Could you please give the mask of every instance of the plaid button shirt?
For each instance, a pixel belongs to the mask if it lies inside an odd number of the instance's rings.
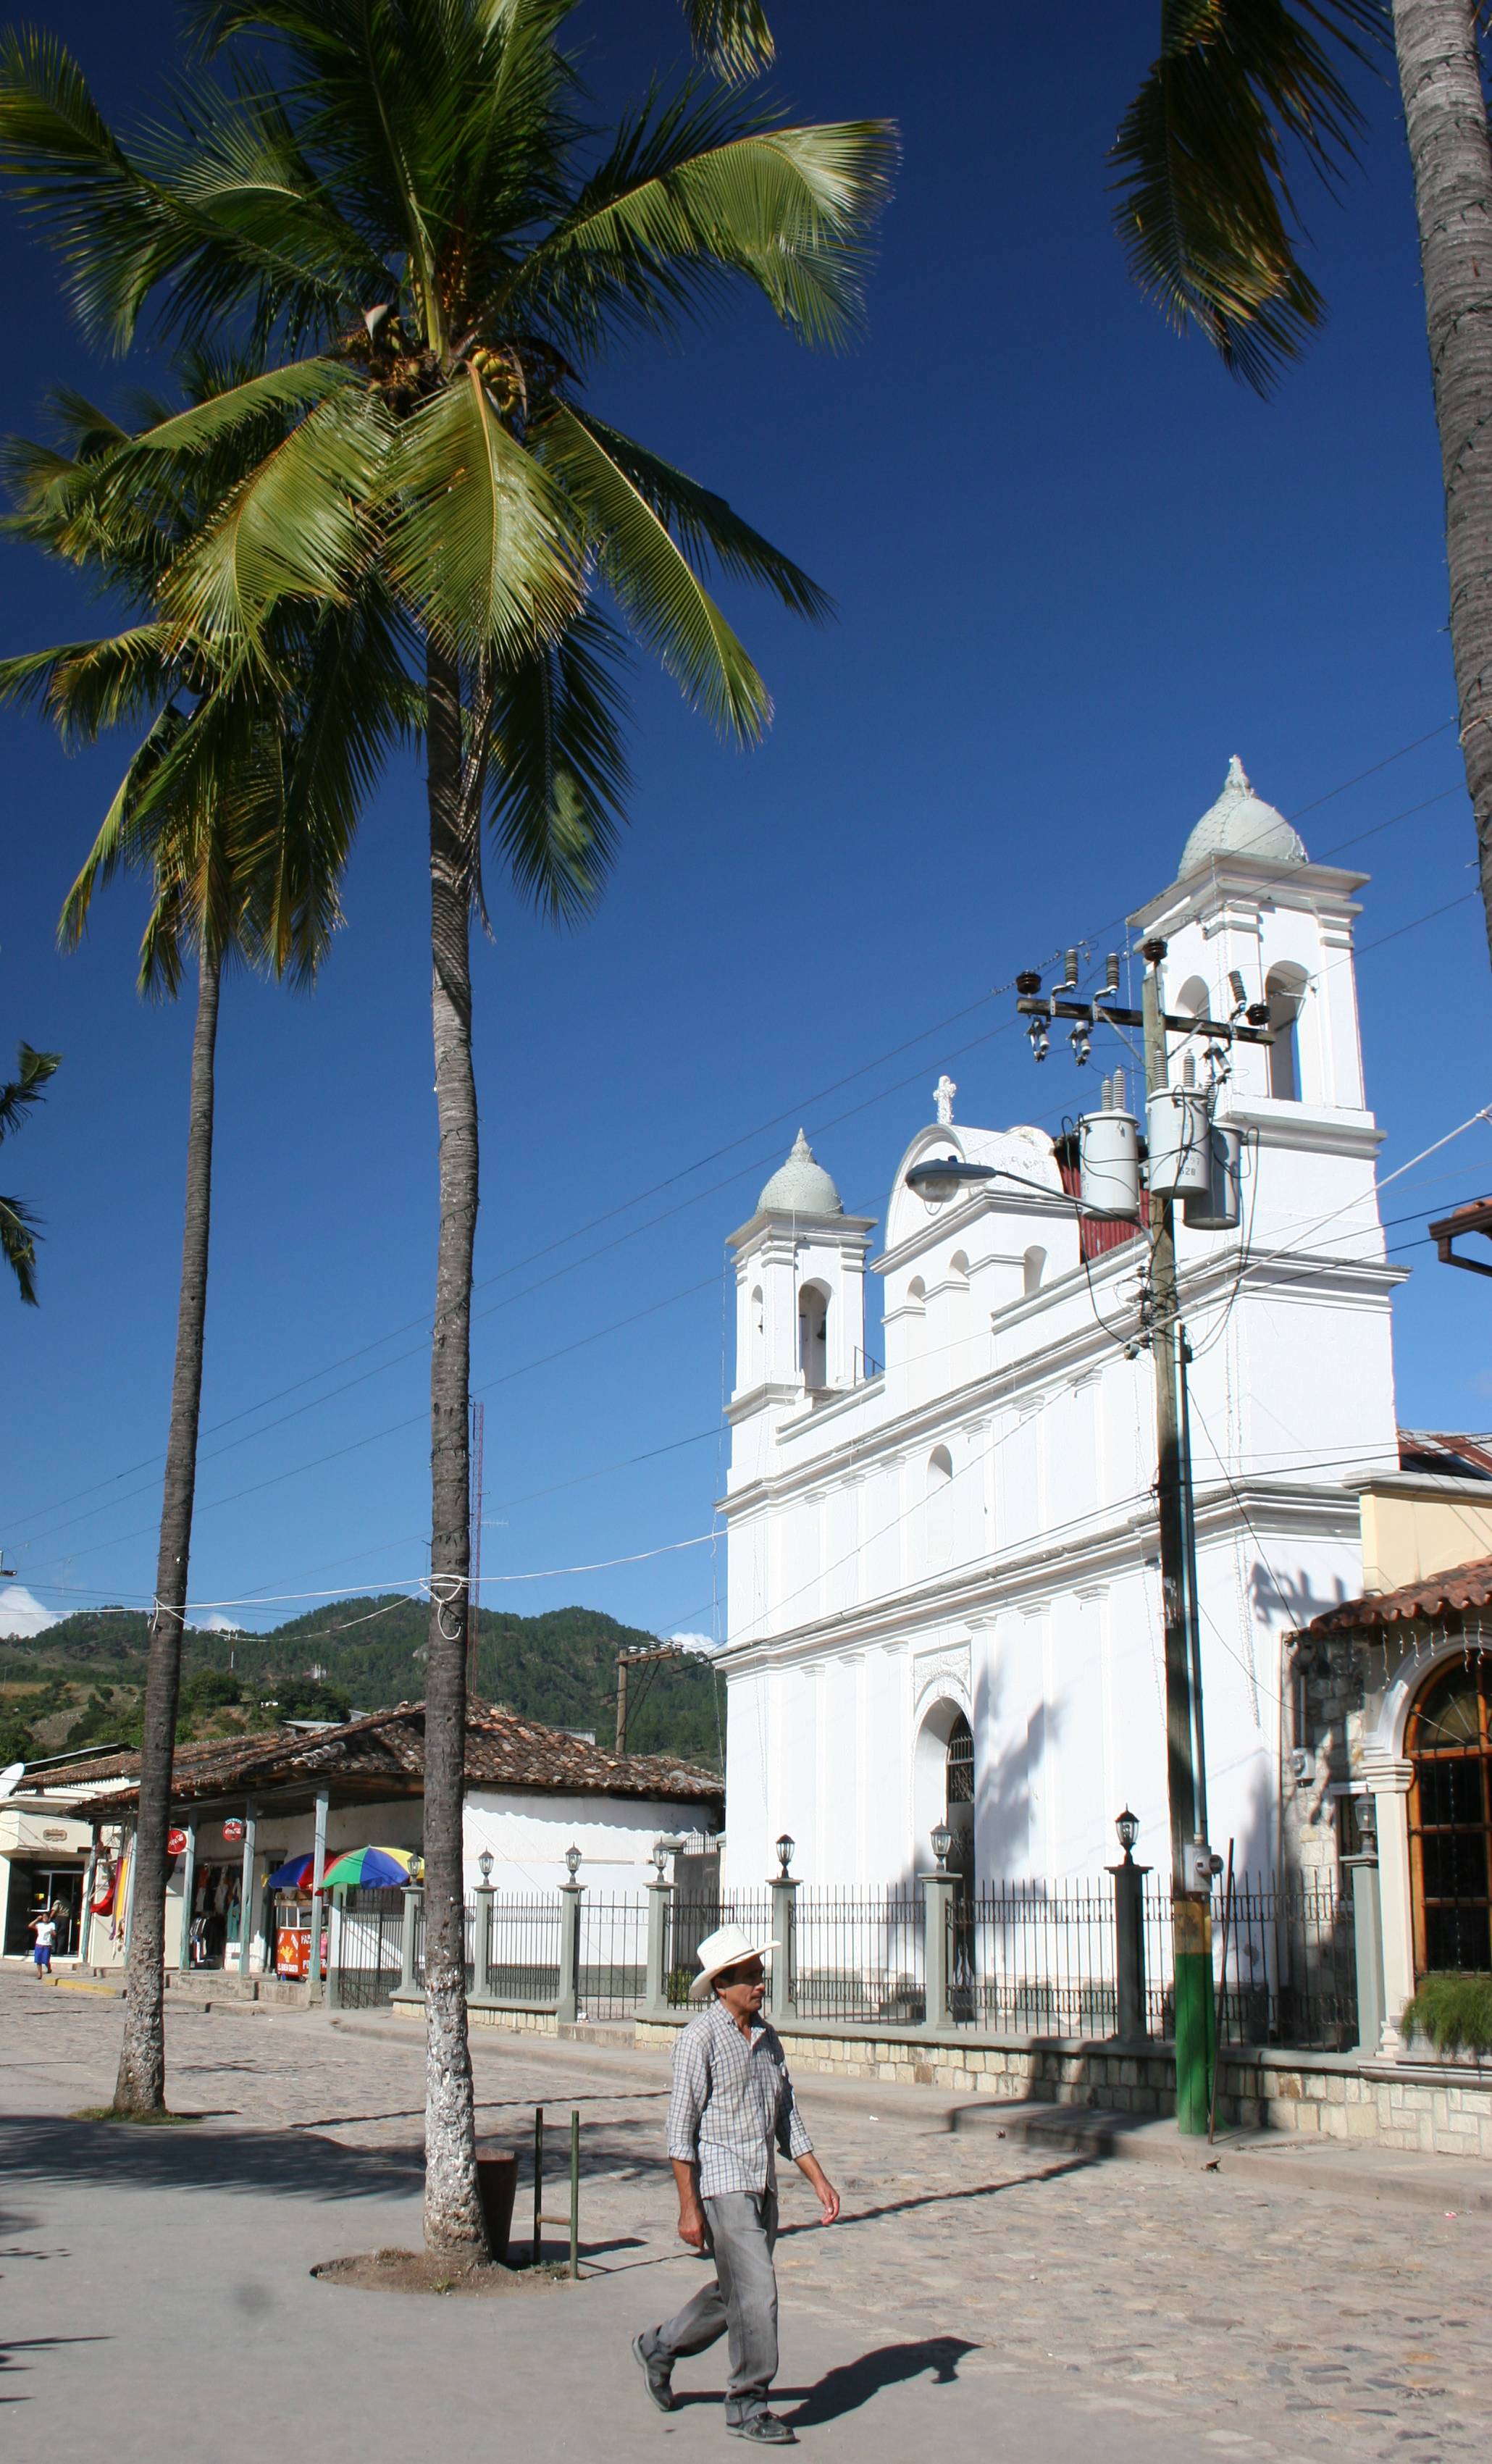
[[[732,2192],[761,2193],[775,2189],[775,2148],[793,2160],[811,2151],[812,2144],[799,2113],[780,2041],[770,2024],[754,2018],[749,2043],[717,1997],[683,2029],[673,2051],[667,2146],[671,2160],[698,2164],[700,2197],[709,2198]]]

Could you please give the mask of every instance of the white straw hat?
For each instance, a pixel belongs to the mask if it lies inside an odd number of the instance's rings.
[[[700,2002],[708,1997],[715,1976],[753,1957],[765,1957],[779,1947],[776,1941],[761,1939],[740,1924],[727,1924],[700,1942],[697,1952],[701,1972],[690,1985],[689,1999]]]

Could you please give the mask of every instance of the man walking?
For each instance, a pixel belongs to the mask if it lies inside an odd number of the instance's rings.
[[[759,2013],[765,1991],[764,1955],[778,1947],[734,1924],[713,1932],[699,1947],[700,1974],[691,1986],[691,1999],[707,2005],[682,2031],[674,2050],[667,2142],[679,2193],[679,2238],[714,2257],[715,2278],[672,2318],[634,2338],[633,2348],[655,2406],[672,2410],[671,2370],[678,2357],[702,2351],[730,2332],[725,2420],[728,2432],[763,2446],[797,2443],[791,2429],[768,2409],[767,2394],[778,2368],[778,2295],[772,2255],[778,2230],[775,2151],[796,2161],[819,2196],[823,2223],[831,2225],[840,2213],[840,2198],[818,2163],[796,2104],[780,2041]]]

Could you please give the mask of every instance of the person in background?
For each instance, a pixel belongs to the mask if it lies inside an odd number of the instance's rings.
[[[45,1909],[30,1921],[30,1927],[34,1937],[32,1955],[34,1962],[36,1981],[52,1974],[52,1955],[56,1937],[56,1923],[50,1909]]]
[[[705,2350],[728,2331],[730,2366],[725,2404],[727,2432],[761,2446],[798,2443],[790,2427],[768,2409],[768,2392],[778,2367],[778,2292],[772,2257],[778,2230],[775,2157],[778,2150],[797,2163],[819,2196],[822,2222],[831,2225],[840,2216],[840,2197],[820,2166],[798,2110],[780,2040],[759,2014],[765,1992],[764,1955],[779,1947],[729,1924],[699,1946],[700,1975],[691,1985],[691,1998],[708,2005],[681,2033],[674,2049],[667,2143],[679,2195],[678,2235],[690,2247],[713,2255],[716,2276],[672,2318],[635,2337],[632,2347],[653,2404],[666,2412],[673,2409],[671,2371],[677,2358]]]

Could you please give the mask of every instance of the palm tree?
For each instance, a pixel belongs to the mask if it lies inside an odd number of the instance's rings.
[[[0,700],[38,700],[67,740],[91,740],[105,725],[144,719],[144,733],[63,911],[58,937],[75,947],[85,930],[95,890],[122,865],[149,879],[153,895],[141,953],[139,989],[153,998],[177,994],[189,950],[197,962],[177,1336],[146,1680],[125,2020],[114,2103],[120,2113],[159,2112],[165,2107],[164,1949],[167,1823],[191,1533],[207,1301],[214,1109],[214,1057],[223,968],[235,957],[309,983],[338,921],[337,890],[362,787],[397,715],[404,676],[379,626],[334,611],[297,636],[280,624],[278,687],[252,668],[225,669],[207,645],[163,624],[154,597],[170,562],[244,468],[205,454],[185,485],[159,485],[100,515],[94,482],[129,434],[76,396],[57,405],[71,451],[12,441],[7,456],[16,509],[5,527],[139,605],[142,621],[121,633],[0,661]],[[210,403],[221,377],[204,364],[192,370],[188,390],[196,404]]]
[[[1292,152],[1334,181],[1350,158],[1361,122],[1345,77],[1375,42],[1393,37],[1415,183],[1432,374],[1445,493],[1451,634],[1464,768],[1475,819],[1489,948],[1492,952],[1492,462],[1484,443],[1492,409],[1492,151],[1481,57],[1481,0],[1161,0],[1161,50],[1123,121],[1112,156],[1120,176],[1116,219],[1136,277],[1174,324],[1197,326],[1231,368],[1263,392],[1322,322],[1326,304],[1298,259],[1299,222],[1289,182]]]
[[[740,276],[807,342],[838,343],[855,329],[870,231],[888,193],[894,136],[883,122],[795,127],[730,89],[650,97],[603,147],[584,121],[577,67],[559,39],[575,0],[213,0],[197,11],[212,42],[258,38],[257,74],[183,103],[181,125],[130,155],[99,116],[77,67],[48,35],[13,36],[0,66],[0,163],[60,240],[75,301],[93,333],[126,345],[148,298],[190,330],[235,319],[261,341],[306,353],[114,456],[100,501],[125,501],[159,458],[185,459],[273,406],[299,416],[163,584],[167,615],[227,662],[255,666],[280,609],[351,605],[380,585],[408,628],[424,697],[440,1203],[431,1380],[431,1599],[426,1714],[427,2243],[481,2248],[463,1963],[461,1839],[470,1536],[467,1448],[471,1271],[478,1192],[477,1107],[472,1059],[471,910],[480,904],[483,817],[516,885],[561,920],[595,897],[615,848],[625,786],[616,660],[622,632],[652,651],[727,737],[754,741],[771,713],[763,682],[701,577],[711,562],[816,617],[826,605],[815,584],[716,495],[597,415],[584,391],[604,344],[618,333],[668,332]],[[767,42],[759,10],[736,0],[693,0],[691,21],[737,77]]]
[[[38,1051],[23,1042],[18,1046],[16,1079],[0,1084],[0,1141],[18,1133],[32,1109],[42,1100],[45,1087],[60,1064],[60,1054]],[[0,1197],[0,1254],[14,1275],[22,1302],[32,1306],[38,1305],[34,1280],[36,1219],[31,1207],[17,1197]]]

